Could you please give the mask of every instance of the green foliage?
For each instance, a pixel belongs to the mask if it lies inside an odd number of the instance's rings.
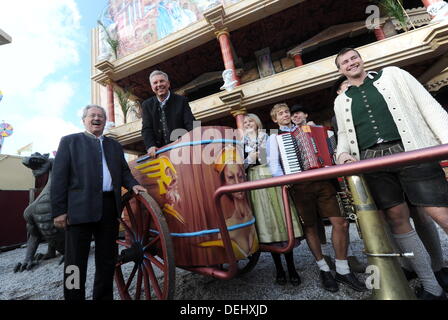
[[[127,123],[127,115],[129,111],[131,108],[131,106],[129,98],[131,94],[131,92],[124,90],[118,89],[120,90],[114,90],[117,95],[120,106],[123,113],[123,118],[124,123]]]
[[[118,57],[118,54],[119,40],[116,40],[112,38],[107,29],[104,25],[100,20],[97,20],[97,22],[103,29],[106,34],[107,38],[107,42],[113,51],[114,53],[115,59],[119,58]]]
[[[408,31],[407,20],[406,12],[405,11],[403,7],[403,0],[379,0],[375,1],[390,18],[394,18],[397,19],[401,26],[402,26],[403,30]]]

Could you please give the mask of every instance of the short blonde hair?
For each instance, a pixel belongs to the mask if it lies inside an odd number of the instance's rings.
[[[263,127],[263,126],[260,119],[257,115],[252,113],[249,113],[245,115],[247,117],[251,119],[255,122],[257,126],[257,130],[261,130]]]
[[[270,112],[270,115],[272,120],[275,121],[277,120],[277,114],[280,109],[285,108],[289,110],[289,108],[287,104],[285,103],[278,103],[280,104],[275,104],[272,108]]]

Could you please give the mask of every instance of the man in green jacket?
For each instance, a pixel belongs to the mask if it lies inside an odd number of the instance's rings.
[[[378,72],[367,72],[364,68],[364,63],[359,53],[351,48],[345,48],[337,56],[335,62],[339,72],[347,77],[351,86],[335,100],[335,112],[338,128],[338,138],[337,159],[339,164],[366,159],[448,143],[448,114],[417,80],[407,72],[397,67],[387,67]],[[421,280],[423,287],[418,290],[417,295],[420,299],[447,299],[431,269],[429,256],[421,241],[410,223],[408,207],[405,200],[405,195],[414,206],[421,207],[448,233],[448,185],[440,165],[435,162],[394,169],[386,168],[378,172],[364,174],[378,208],[384,211],[398,245],[403,252],[414,252],[415,258],[410,260],[413,268]]]

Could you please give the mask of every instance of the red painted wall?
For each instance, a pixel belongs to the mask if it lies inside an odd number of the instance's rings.
[[[23,217],[23,213],[29,202],[29,191],[8,191],[0,190],[0,247],[5,247],[26,242],[27,238],[26,227],[26,223]]]

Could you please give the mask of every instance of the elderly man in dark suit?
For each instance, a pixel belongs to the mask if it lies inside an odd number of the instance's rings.
[[[52,173],[51,198],[52,214],[55,226],[61,228],[66,228],[66,239],[64,277],[64,296],[66,300],[85,300],[85,284],[88,258],[92,236],[95,240],[95,262],[96,268],[93,295],[94,300],[106,300],[113,299],[113,278],[118,248],[116,242],[118,234],[118,218],[121,214],[121,186],[138,193],[147,191],[133,178],[124,156],[121,145],[113,139],[103,136],[103,132],[106,121],[106,113],[102,107],[95,105],[85,106],[82,118],[86,131],[66,136],[61,139],[55,159]],[[70,276],[79,274],[79,280],[70,282]]]
[[[195,119],[191,111],[190,107],[186,98],[170,92],[170,83],[167,74],[158,70],[154,70],[150,75],[149,79],[154,96],[144,101],[142,105],[143,115],[142,129],[141,131],[148,154],[153,158],[156,153],[156,148],[159,148],[171,142],[171,133],[176,129],[184,129],[190,132],[193,128],[193,122]]]

